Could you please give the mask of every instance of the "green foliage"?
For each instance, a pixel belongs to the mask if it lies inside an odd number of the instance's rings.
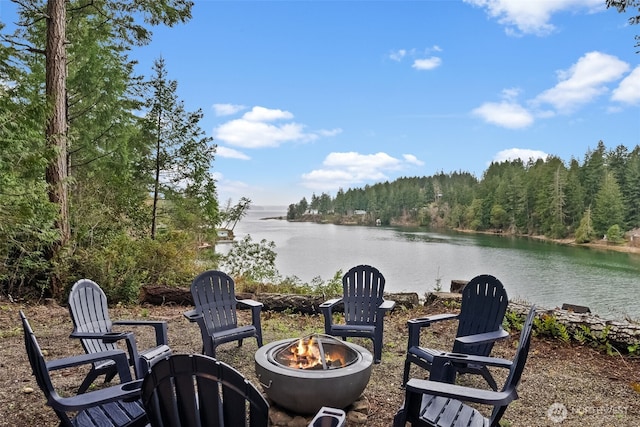
[[[239,284],[243,283],[252,284],[258,283],[277,282],[280,276],[275,264],[277,254],[275,251],[275,243],[263,239],[258,243],[254,243],[250,235],[246,235],[243,239],[235,244],[227,254],[220,259],[220,268],[235,279]]]
[[[521,331],[524,324],[525,316],[517,314],[516,312],[507,310],[504,317],[502,325],[504,330],[513,330],[511,329]]]
[[[615,224],[608,228],[606,235],[608,241],[612,243],[616,244],[624,242],[624,237],[619,225]]]
[[[609,227],[615,224],[624,224],[625,211],[622,193],[613,173],[609,172],[605,174],[602,185],[595,198],[595,203],[593,211],[593,226],[595,231],[599,236],[603,236],[607,231]]]
[[[589,207],[585,212],[575,233],[575,237],[576,243],[587,243],[594,239],[595,233],[592,224],[591,214],[591,210]]]
[[[559,322],[555,316],[549,315],[544,315],[541,317],[536,317],[534,320],[534,327],[538,334],[555,338],[559,339],[563,342],[568,343],[570,340],[570,336],[567,329],[565,325]]]
[[[601,351],[605,351],[609,355],[613,355],[619,352],[612,344],[609,338],[609,334],[611,329],[607,324],[600,333],[593,332],[587,325],[580,325],[580,327],[575,331],[573,336],[576,341],[583,345],[588,345]],[[632,346],[629,347],[633,350]]]
[[[187,286],[195,275],[210,266],[197,263],[197,252],[193,237],[183,233],[167,233],[154,240],[147,238],[133,240],[125,235],[118,236],[105,246],[79,249],[69,258],[69,264],[64,270],[67,283],[71,286],[76,280],[86,277],[97,282],[105,292],[110,302],[137,302],[142,285]]]

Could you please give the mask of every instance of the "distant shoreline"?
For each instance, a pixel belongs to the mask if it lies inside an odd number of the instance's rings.
[[[552,239],[542,235],[534,236],[528,235],[506,234],[510,236],[528,238],[569,246],[584,247],[597,250],[612,251],[640,255],[640,247],[629,246],[628,243],[617,245],[619,244],[611,244],[604,240],[580,244],[575,242],[575,239]],[[454,229],[454,230],[462,233],[475,234],[483,234],[500,236],[500,234],[492,232],[461,229]]]
[[[580,244],[575,242],[575,239],[554,239],[539,235],[533,236],[529,235],[509,234],[501,234],[489,231],[482,231],[454,228],[453,231],[470,234],[482,234],[498,236],[509,236],[534,239],[569,246],[584,247],[596,250],[607,251],[612,251],[637,255],[640,255],[640,247],[632,246],[627,243],[623,244],[611,244],[605,240],[600,240],[588,243],[584,243]],[[260,218],[260,220],[287,220],[286,214],[279,216],[275,216]],[[322,224],[327,222],[320,222],[316,220],[303,220],[300,222],[313,222]],[[335,225],[364,225],[362,224],[351,224],[344,223]],[[395,225],[401,227],[403,225]]]

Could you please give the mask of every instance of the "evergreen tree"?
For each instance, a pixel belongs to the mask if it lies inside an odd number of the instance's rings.
[[[575,233],[575,239],[576,243],[587,243],[591,241],[595,237],[595,232],[593,228],[593,224],[591,212],[591,208],[587,208],[583,215],[579,225]]]
[[[146,130],[153,148],[152,155],[153,169],[153,196],[151,232],[151,239],[156,237],[160,208],[160,197],[164,198],[165,208],[171,209],[176,218],[178,226],[183,229],[197,228],[202,229],[210,228],[216,225],[218,211],[215,184],[210,172],[214,156],[215,146],[210,144],[213,138],[205,137],[199,125],[202,115],[201,109],[195,112],[187,112],[184,107],[184,102],[177,98],[177,81],[168,79],[164,60],[160,58],[154,62],[153,70],[154,74],[149,84],[151,91],[145,103],[147,109],[146,120]]]
[[[612,225],[620,225],[624,223],[624,206],[622,194],[614,176],[612,172],[607,172],[600,190],[596,195],[593,213],[593,224],[594,230],[599,236],[603,236]]]

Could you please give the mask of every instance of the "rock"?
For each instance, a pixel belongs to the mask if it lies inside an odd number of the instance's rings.
[[[461,293],[468,282],[468,280],[457,280],[453,279],[455,280],[451,280],[450,291],[452,293]]]
[[[354,425],[366,425],[367,421],[367,415],[357,411],[349,411],[347,415],[347,425],[351,426]]]
[[[24,394],[30,394],[34,392],[34,389],[31,387],[27,387],[29,386],[25,387],[24,387],[22,391],[23,391]]]

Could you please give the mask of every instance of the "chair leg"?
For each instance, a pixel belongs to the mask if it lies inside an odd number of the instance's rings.
[[[101,373],[99,373],[94,369],[92,368],[83,381],[80,386],[77,392],[79,394],[86,392],[91,385]],[[107,383],[111,381],[115,377],[116,371],[110,372],[109,371],[105,374],[105,378],[104,382]]]
[[[480,372],[483,377],[487,382],[492,389],[493,391],[497,391],[498,389],[497,383],[486,366],[483,366],[480,371]]]
[[[374,363],[377,364],[381,363],[382,343],[383,342],[376,342],[376,340],[373,340],[374,354]]]
[[[411,361],[407,358],[406,357],[404,365],[404,369],[402,383],[401,387],[403,388],[405,387],[407,382],[408,382],[409,377],[410,367]]]
[[[243,339],[239,339],[238,342],[238,347],[242,347],[243,341]]]

